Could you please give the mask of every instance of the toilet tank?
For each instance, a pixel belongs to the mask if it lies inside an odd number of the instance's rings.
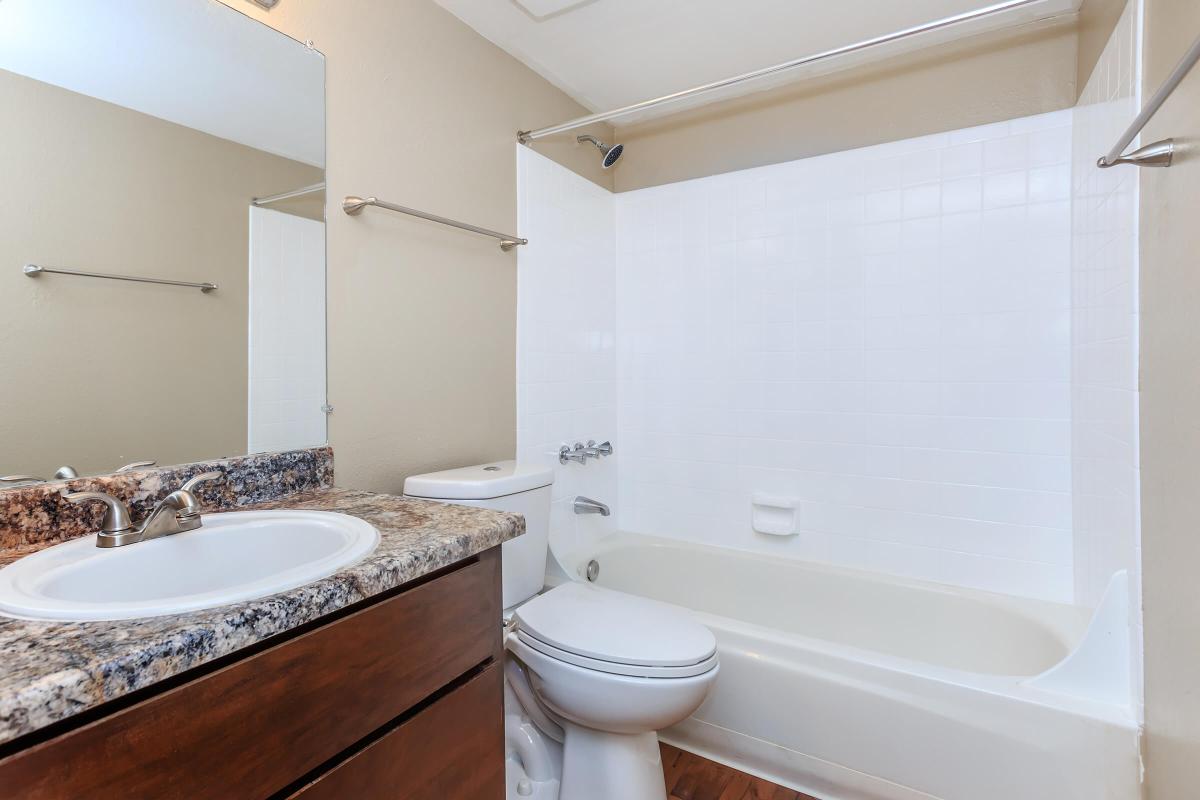
[[[501,461],[408,477],[403,488],[406,496],[517,513],[525,517],[527,533],[502,545],[503,608],[509,609],[538,593],[544,586],[549,534],[549,524],[553,471],[548,468],[519,464],[514,461]]]

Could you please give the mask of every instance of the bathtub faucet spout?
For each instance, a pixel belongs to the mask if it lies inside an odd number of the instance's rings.
[[[610,516],[611,512],[609,506],[601,502],[582,496],[577,496],[574,501],[574,514],[599,514],[606,517]]]

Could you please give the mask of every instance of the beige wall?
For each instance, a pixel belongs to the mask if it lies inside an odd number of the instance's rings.
[[[1070,107],[1075,103],[1076,35],[1073,19],[1012,31],[987,34],[855,68],[636,125],[618,127],[616,138],[627,146],[620,167],[615,170],[616,191],[624,191],[865,146]]]
[[[329,311],[330,434],[339,485],[397,491],[407,475],[431,469],[513,457],[515,444],[516,253],[502,253],[494,241],[371,208],[351,219],[337,205],[345,194],[371,195],[499,230],[516,229],[516,130],[565,120],[585,111],[557,89],[428,0],[284,0],[268,13],[243,0],[222,1],[319,49],[327,58]],[[610,176],[599,169],[598,152],[562,140],[537,149],[607,187]]]
[[[1200,492],[1197,488],[1200,461],[1200,247],[1200,70],[1194,70],[1145,130],[1143,143],[1172,136],[1184,147],[1171,169],[1141,171],[1141,416],[1142,538],[1148,796],[1153,800],[1179,800],[1197,796],[1200,786]],[[1155,91],[1200,30],[1200,5],[1193,0],[1146,0],[1144,93]]]
[[[1076,74],[1078,78],[1078,92],[1082,92],[1100,57],[1126,5],[1127,0],[1085,0],[1080,9],[1078,20],[1078,37],[1076,63]]]
[[[131,460],[150,458],[166,464],[245,452],[246,440],[248,203],[252,197],[319,182],[321,170],[0,70],[0,107],[8,112],[0,129],[0,160],[4,189],[0,194],[0,365],[4,410],[0,417],[0,473],[25,472],[46,476],[64,462],[86,472],[108,471]],[[84,270],[214,282],[221,289],[206,295],[192,289],[52,275],[29,279],[18,268],[26,262]]]

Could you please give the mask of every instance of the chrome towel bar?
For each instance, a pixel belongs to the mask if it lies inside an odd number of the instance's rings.
[[[217,289],[218,285],[207,282],[194,282],[136,276],[132,276],[52,268],[27,263],[23,268],[23,273],[32,278],[37,277],[44,273],[69,275],[108,279],[199,288],[204,293],[208,293]]]
[[[1158,90],[1150,99],[1110,151],[1098,159],[1097,167],[1107,168],[1121,164],[1131,164],[1143,167],[1170,167],[1174,152],[1174,139],[1168,139],[1149,144],[1125,155],[1126,149],[1148,123],[1200,59],[1200,37],[1197,37],[1187,52]]]
[[[528,244],[528,240],[433,214],[379,200],[373,197],[366,198],[347,196],[343,203],[343,211],[349,215],[358,215],[365,206],[374,206],[424,219],[433,222],[491,237],[500,240],[500,246],[503,251],[510,251],[516,246]]]

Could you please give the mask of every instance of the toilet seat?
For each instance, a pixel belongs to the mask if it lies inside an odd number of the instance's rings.
[[[719,660],[716,653],[701,661],[694,664],[669,667],[652,667],[641,665],[633,665],[587,657],[556,648],[518,629],[516,635],[519,641],[553,659],[582,668],[609,674],[631,677],[662,678],[685,678],[704,674],[717,666]]]
[[[710,631],[681,612],[664,604],[587,584],[569,583],[555,588],[518,607],[513,614],[516,635],[521,642],[551,658],[597,672],[636,677],[679,678],[702,675],[717,665],[716,640]]]

